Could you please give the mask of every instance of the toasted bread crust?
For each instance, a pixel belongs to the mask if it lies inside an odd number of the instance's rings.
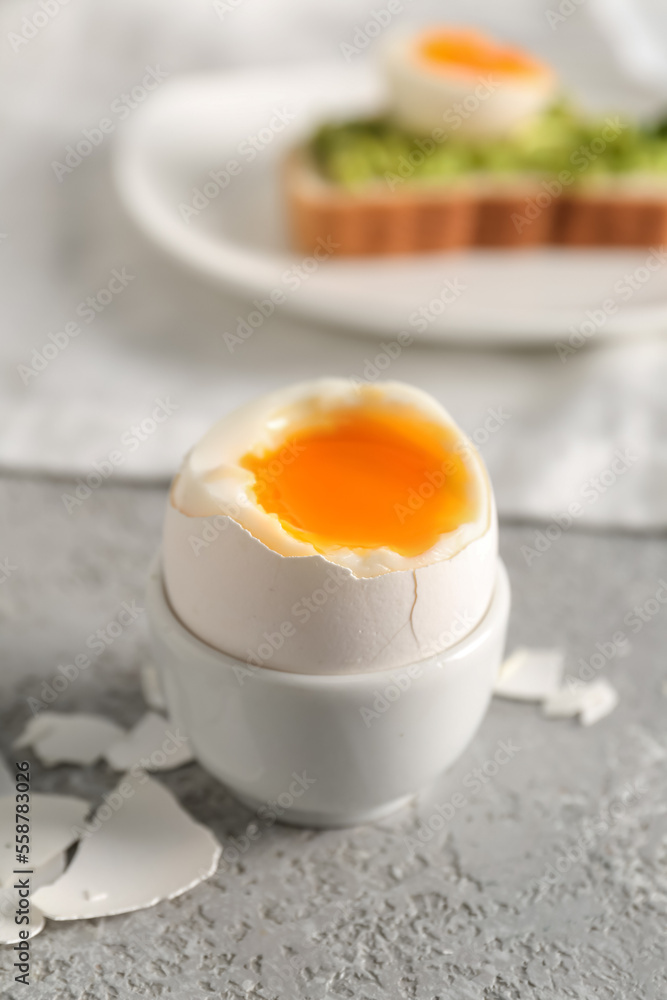
[[[479,247],[522,248],[549,244],[576,247],[637,247],[667,244],[667,182],[663,191],[629,191],[626,183],[616,191],[590,189],[549,197],[540,183],[530,178],[517,178],[513,185],[471,182],[452,185],[420,186],[407,184],[393,192],[384,182],[353,192],[321,179],[303,150],[296,150],[288,158],[285,169],[285,188],[293,246],[308,255],[324,240],[337,256],[405,254]]]

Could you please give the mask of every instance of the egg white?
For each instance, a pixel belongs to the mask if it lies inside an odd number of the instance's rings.
[[[398,123],[407,129],[421,135],[456,134],[483,138],[506,135],[534,118],[554,98],[555,77],[545,66],[544,73],[521,78],[511,74],[494,73],[466,74],[453,67],[431,65],[418,54],[418,46],[424,35],[420,34],[395,35],[385,46],[382,61],[389,89],[391,114]]]

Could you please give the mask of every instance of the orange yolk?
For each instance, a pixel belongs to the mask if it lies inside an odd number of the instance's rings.
[[[331,411],[320,424],[293,430],[275,450],[261,454],[247,453],[239,463],[255,475],[254,491],[258,504],[267,512],[278,517],[284,529],[295,538],[312,544],[319,553],[338,547],[370,549],[385,547],[409,558],[429,550],[443,533],[447,533],[476,518],[479,504],[474,482],[462,456],[459,438],[451,431],[425,419],[421,414],[405,407],[384,411],[358,407]]]
[[[421,57],[431,64],[443,69],[453,69],[457,71],[471,74],[492,73],[514,76],[528,76],[541,75],[546,72],[546,67],[517,49],[502,46],[475,32],[467,31],[448,31],[426,35],[421,42],[418,50]]]

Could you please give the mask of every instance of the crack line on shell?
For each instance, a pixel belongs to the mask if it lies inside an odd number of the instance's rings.
[[[409,618],[409,622],[414,639],[417,646],[419,645],[414,626],[413,617],[418,598],[418,583],[415,569],[413,569],[412,573],[414,585],[414,599],[410,611]]]

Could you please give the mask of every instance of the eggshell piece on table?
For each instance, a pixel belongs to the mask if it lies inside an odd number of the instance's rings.
[[[25,866],[36,870],[42,867],[54,857],[64,851],[78,839],[78,833],[90,808],[89,802],[76,797],[32,792],[30,800],[30,864]],[[22,866],[16,863],[15,825],[16,809],[16,799],[14,795],[0,798],[0,885],[6,885],[14,880],[13,869]]]
[[[216,870],[221,851],[220,845],[210,830],[192,820],[166,788],[144,774],[123,777],[115,792],[122,803],[114,810],[107,803],[99,809],[89,826],[93,832],[83,840],[67,870],[55,883],[36,892],[32,900],[50,920],[67,920],[103,917],[151,907],[162,900],[174,898],[211,876]]]
[[[599,721],[613,711],[619,700],[618,693],[606,679],[600,678],[591,683],[581,683],[561,689],[546,700],[543,705],[543,713],[550,718],[579,716],[580,724],[588,726]]]
[[[143,696],[148,707],[159,712],[166,710],[167,706],[160,678],[159,672],[155,664],[151,661],[147,661],[140,667],[140,679]]]
[[[562,681],[564,661],[563,651],[556,649],[530,649],[521,647],[502,663],[494,689],[494,695],[510,699],[535,702],[540,702],[559,691]]]
[[[61,764],[72,764],[89,765],[101,758],[108,747],[123,737],[126,731],[105,717],[83,713],[71,713],[43,712],[29,721],[20,735],[14,742],[14,747],[32,747],[43,764],[50,766]]]
[[[176,726],[167,719],[153,712],[148,712],[139,721],[133,729],[106,750],[105,759],[115,771],[127,771],[137,764],[145,770],[172,770],[192,761],[194,757],[189,738]]]
[[[15,779],[14,775],[9,769],[4,760],[0,756],[0,797],[7,795],[14,794],[15,788]]]
[[[616,707],[619,701],[618,693],[606,679],[601,678],[591,684],[585,698],[585,702],[580,714],[580,721],[582,725],[587,726],[593,725],[611,713]]]
[[[29,938],[33,938],[43,930],[45,923],[44,916],[31,900],[30,911],[30,924],[16,925],[15,918],[18,900],[17,890],[13,886],[13,882],[7,886],[0,889],[0,944],[13,944],[26,939],[19,936],[20,930],[27,930]],[[53,882],[64,872],[66,865],[66,856],[64,852],[56,855],[35,871],[30,877],[31,894],[35,892],[40,888]],[[14,879],[22,877],[18,874]]]
[[[67,865],[67,856],[65,852],[61,852],[46,862],[36,870],[33,880],[33,887],[34,891],[44,886],[52,883],[63,874]]]
[[[550,718],[564,718],[576,716],[582,710],[582,694],[581,689],[582,685],[566,686],[556,691],[543,701],[542,708],[543,714]]]
[[[31,904],[30,911],[30,924],[16,925],[15,916],[18,904],[18,897],[17,890],[10,887],[0,889],[0,944],[11,945],[23,940],[20,936],[20,931],[28,931],[29,938],[33,938],[43,930],[45,923],[44,916],[38,908]]]

